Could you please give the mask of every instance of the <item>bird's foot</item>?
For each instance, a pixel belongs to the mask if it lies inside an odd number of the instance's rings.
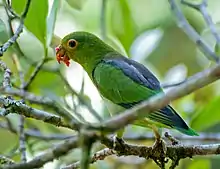
[[[172,145],[176,145],[180,144],[179,140],[178,140],[172,136],[167,132],[165,132],[164,136],[170,141]]]
[[[169,161],[166,158],[167,147],[165,142],[161,137],[156,126],[154,125],[150,125],[150,126],[152,129],[154,133],[155,137],[155,142],[152,147],[153,156],[152,158],[155,162],[160,168],[165,168],[165,164]]]
[[[124,140],[121,138],[117,137],[117,135],[114,135],[113,138],[113,149],[116,150],[117,144],[123,145],[124,144]]]
[[[156,138],[156,140],[153,146],[152,147],[153,156],[152,158],[159,167],[163,169],[165,168],[165,164],[168,162],[168,158],[167,160],[166,157],[167,148],[166,144],[163,139],[159,138]]]
[[[156,140],[152,147],[152,149],[161,153],[165,155],[167,151],[167,147],[165,141],[161,138],[156,138]]]
[[[154,133],[156,141],[155,139],[155,142],[153,146],[152,145],[153,150],[154,150],[158,149],[164,151],[160,153],[162,153],[166,154],[167,149],[166,144],[162,138],[161,137],[156,126],[154,125],[150,125],[150,126],[152,129]]]

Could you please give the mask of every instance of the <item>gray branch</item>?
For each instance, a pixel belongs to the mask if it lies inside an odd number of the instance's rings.
[[[11,81],[10,83],[11,79],[10,81],[11,75],[11,71],[6,65],[4,62],[0,61],[0,66],[3,71],[4,71],[3,84],[3,88],[4,88],[6,89],[11,88]]]
[[[40,131],[41,130],[35,129],[27,129],[29,130],[25,130],[24,133],[26,138],[30,137],[38,139],[47,141],[56,140],[64,140],[69,139],[77,136],[73,135],[61,134],[49,133],[45,134]],[[20,133],[12,126],[11,125],[4,122],[1,122],[0,124],[0,128],[3,129],[7,130],[15,134],[16,134]],[[8,122],[10,123],[9,120]]]
[[[72,125],[68,124],[65,121],[64,123],[64,119],[59,116],[51,114],[45,111],[36,109],[29,106],[20,101],[16,101],[14,100],[10,97],[4,97],[0,96],[0,103],[5,110],[6,111],[3,111],[1,115],[5,116],[10,113],[14,113],[18,114],[23,115],[26,117],[33,118],[37,120],[40,120],[54,125],[68,128],[77,130],[79,126],[76,124],[72,123]]]
[[[20,23],[14,35],[5,43],[1,46],[0,47],[0,56],[3,56],[3,53],[6,52],[6,51],[10,46],[14,44],[21,33],[22,33],[24,25],[24,21],[28,12],[30,6],[31,0],[27,0],[27,2],[24,10],[20,18],[18,19],[20,19]],[[9,7],[10,11],[12,11],[11,8],[10,9]]]
[[[190,38],[195,42],[201,51],[204,52],[205,56],[214,61],[219,62],[219,58],[217,57],[215,53],[211,48],[201,37],[193,28],[188,22],[184,16],[177,3],[176,0],[169,0],[169,1],[171,8],[175,15],[177,19],[177,22],[179,26],[188,36]]]
[[[25,163],[20,163],[16,164],[8,165],[3,166],[1,169],[25,169],[30,168],[28,169],[34,168],[38,168],[42,167],[45,163],[52,161],[57,158],[67,154],[67,153],[73,149],[78,147],[78,138],[71,138],[73,139],[66,140],[62,143],[58,144],[58,145],[53,147],[46,152],[41,155],[37,156],[32,160]]]
[[[208,11],[207,8],[207,0],[202,0],[202,2],[198,4],[186,1],[187,0],[181,0],[181,3],[184,4],[185,4],[199,11],[200,11],[203,16],[204,19],[212,34],[216,40],[217,44],[220,45],[220,35],[218,33],[214,23],[213,22],[211,16],[210,16]]]
[[[102,140],[100,141],[110,149],[102,150],[98,152],[91,158],[90,163],[94,163],[98,160],[103,160],[107,156],[115,154],[118,156],[128,156],[132,155],[142,157],[146,159],[160,160],[162,158],[168,158],[173,161],[173,165],[181,159],[187,158],[191,158],[194,156],[203,155],[213,155],[220,154],[220,144],[204,145],[175,145],[177,146],[168,145],[165,154],[161,154],[161,149],[155,149],[152,147],[136,145],[132,144],[128,144],[124,142],[118,142],[117,140],[113,151],[113,139],[101,136],[96,135],[93,131],[87,134],[87,136],[92,139],[96,138],[97,139]],[[41,167],[48,162],[65,155],[73,149],[79,147],[79,140],[77,137],[65,141],[50,149],[46,152],[25,163],[21,163],[8,165],[3,166],[2,169],[17,169],[34,168]],[[79,161],[77,163],[64,167],[64,169],[73,169],[79,167]]]
[[[96,162],[100,160],[104,160],[106,157],[116,154],[116,151],[113,150],[108,148],[104,148],[104,149],[97,152],[91,157],[90,162],[91,164]],[[80,161],[78,161],[74,163],[69,165],[62,168],[60,169],[76,169],[80,167]]]

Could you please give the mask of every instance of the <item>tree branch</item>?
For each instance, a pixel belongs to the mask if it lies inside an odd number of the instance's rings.
[[[116,154],[116,151],[113,150],[108,148],[104,148],[104,149],[97,152],[91,157],[90,162],[91,164],[96,162],[100,160],[104,160],[106,157]],[[78,162],[69,165],[65,167],[60,168],[62,169],[76,169],[80,167],[80,161],[76,161]]]
[[[27,161],[26,152],[26,139],[24,131],[24,125],[25,119],[23,115],[20,115],[20,122],[18,128],[19,126],[19,149],[21,153],[21,160],[22,162],[26,162]]]
[[[27,2],[25,8],[25,9],[22,14],[20,18],[20,23],[14,35],[5,43],[1,46],[0,47],[0,56],[3,56],[3,53],[6,52],[7,49],[13,44],[14,44],[18,37],[19,37],[20,33],[22,33],[24,24],[24,21],[28,12],[31,1],[32,0],[27,0]]]
[[[53,147],[46,152],[38,156],[37,156],[32,160],[28,162],[24,163],[20,163],[16,164],[8,165],[3,166],[2,169],[20,169],[35,168],[39,168],[43,166],[46,163],[66,154],[73,149],[77,147],[78,147],[78,138],[71,138],[73,139],[66,140],[62,143],[58,144],[58,145]]]
[[[109,148],[98,152],[91,158],[90,163],[96,162],[98,160],[103,160],[106,156],[110,155],[115,154],[115,150],[118,157],[119,156],[128,156],[132,155],[142,157],[146,159],[150,158],[151,159],[157,160],[161,158],[160,150],[154,150],[152,147],[128,144],[124,142],[118,142],[117,140],[113,150],[108,150],[113,148],[114,140],[106,137],[96,135],[93,131],[87,134],[87,136],[92,139],[96,138],[97,139],[101,140],[101,142]],[[2,169],[18,169],[33,168],[42,167],[46,163],[53,160],[66,154],[73,149],[77,147],[79,143],[79,139],[76,137],[65,141],[61,143],[44,153],[36,157],[32,160],[26,163],[22,163],[9,165],[5,165]],[[168,145],[166,153],[164,155],[168,158],[172,160],[174,166],[181,159],[188,158],[192,158],[193,156],[204,155],[213,155],[220,154],[220,144],[214,144],[212,145],[175,145],[177,146]],[[78,168],[79,162],[76,163],[68,166],[64,169],[70,169],[70,167]],[[109,153],[105,153],[106,150]]]
[[[39,62],[37,66],[35,68],[33,72],[27,82],[24,84],[23,89],[25,90],[29,89],[28,88],[31,84],[39,72],[46,61],[49,61],[47,60],[49,59],[45,58],[43,60]]]
[[[200,36],[193,28],[188,22],[185,18],[178,5],[177,4],[176,0],[169,0],[169,1],[171,8],[175,15],[176,16],[178,25],[188,36],[190,38],[195,42],[201,51],[204,52],[205,56],[209,59],[213,60],[218,63],[219,62],[219,58],[217,57],[215,53],[206,43]]]
[[[151,147],[130,144],[123,142],[117,142],[114,151],[113,148],[114,140],[106,137],[100,136],[95,135],[97,134],[91,133],[87,133],[87,136],[100,139],[102,143],[110,149],[105,149],[98,152],[94,154],[89,163],[93,163],[98,160],[102,160],[106,157],[110,155],[116,154],[118,156],[128,156],[132,155],[142,157],[146,159],[150,158],[151,159],[160,159],[161,157],[160,152],[156,151]],[[167,150],[165,156],[166,157],[177,163],[178,160],[186,158],[192,158],[193,156],[204,155],[213,155],[220,154],[220,144],[214,144],[212,145],[178,145],[174,146],[170,145],[167,146]],[[60,144],[42,155],[37,157],[30,161],[24,164],[19,164],[8,166],[6,166],[2,169],[17,169],[29,168],[40,167],[47,162],[66,154],[72,149],[77,147],[78,138],[74,138],[66,141],[66,142]],[[79,167],[79,162],[75,163],[62,168],[63,169],[74,169]],[[52,152],[56,149],[56,155]],[[37,163],[38,160],[38,165]]]
[[[14,113],[23,115],[26,117],[28,117],[43,121],[54,125],[68,128],[76,130],[78,130],[79,126],[77,124],[73,123],[71,125],[66,123],[60,116],[50,114],[50,113],[27,106],[27,105],[20,101],[16,101],[9,97],[4,97],[0,96],[0,103],[5,110],[3,116],[4,116],[10,113]]]
[[[50,133],[44,134],[37,129],[31,129],[24,131],[24,132],[26,139],[27,137],[31,137],[46,141],[59,140],[64,140],[69,139],[75,137],[75,135],[59,134]],[[1,122],[0,124],[0,128],[3,129],[7,130],[13,133],[18,134],[18,132],[13,126],[9,126],[9,124]]]
[[[0,66],[3,70],[4,71],[3,84],[3,88],[7,89],[10,88],[11,88],[11,84],[10,80],[11,76],[11,71],[6,65],[4,62],[0,61]]]
[[[100,17],[100,24],[101,32],[101,36],[103,40],[106,40],[106,5],[107,7],[106,3],[107,5],[107,0],[102,0],[101,12]]]
[[[165,89],[173,87],[178,86],[181,84],[185,83],[188,79],[185,79],[185,80],[175,83],[167,83],[161,84],[161,87]]]
[[[14,161],[2,155],[0,155],[0,167],[4,165],[8,165],[16,163]]]
[[[26,152],[26,139],[24,131],[24,127],[25,119],[23,115],[20,115],[20,120],[18,128],[19,128],[19,149],[21,153],[21,160],[22,162],[26,162],[27,161]],[[25,91],[23,87],[25,83],[24,78],[24,73],[21,66],[19,61],[16,55],[13,55],[13,59],[18,72],[19,72],[20,80],[20,89],[22,93]],[[22,97],[22,102],[25,103],[24,99]]]
[[[193,141],[202,143],[207,142],[220,142],[220,134],[218,133],[199,133],[199,136],[195,137],[188,136],[180,134],[172,134],[173,137],[178,140],[181,140],[181,142],[187,141],[186,142],[190,141],[193,142]],[[129,141],[143,141],[150,140],[154,141],[155,139],[155,138],[152,133],[148,132],[149,133],[140,134],[130,133],[126,133],[123,135],[123,139]]]
[[[16,89],[8,89],[0,88],[1,95],[2,94],[13,96],[16,96],[24,99],[32,103],[45,106],[45,107],[50,108],[56,112],[58,114],[63,114],[63,113],[65,110],[58,105],[57,101],[51,98],[44,96],[40,96],[34,95],[34,94],[29,92],[23,91]]]
[[[198,4],[197,4],[190,2],[185,1],[187,0],[181,0],[181,3],[189,6],[199,11],[200,11],[203,16],[204,19],[212,34],[216,40],[217,43],[220,47],[220,37],[218,33],[214,23],[213,23],[212,19],[209,14],[207,8],[207,0],[202,0],[202,2]]]
[[[213,155],[220,154],[220,144],[214,144],[210,145],[174,145],[176,146],[171,145],[167,145],[167,150],[165,156],[166,157],[170,159],[176,163],[181,159],[187,158],[192,158],[193,156],[204,155]],[[152,148],[152,147],[129,144],[128,144],[124,142],[116,142],[116,145],[114,150],[116,151],[118,156],[128,156],[132,155],[145,158],[146,159],[150,158],[153,159],[160,159],[162,154]],[[113,148],[114,140],[109,138],[103,137],[101,141],[106,146],[111,149]]]

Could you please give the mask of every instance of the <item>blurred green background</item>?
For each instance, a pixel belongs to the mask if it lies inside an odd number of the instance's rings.
[[[58,99],[65,99],[70,107],[76,111],[81,113],[86,120],[91,121],[96,120],[85,107],[80,104],[76,97],[66,86],[60,74],[65,75],[72,88],[77,92],[82,94],[83,98],[103,117],[108,117],[109,111],[118,111],[117,108],[101,98],[90,80],[79,65],[72,63],[70,69],[58,64],[55,59],[55,54],[54,47],[59,44],[60,38],[73,31],[89,31],[99,36],[112,46],[125,55],[140,62],[149,68],[160,80],[162,84],[170,84],[182,81],[188,77],[198,72],[211,66],[211,62],[198,50],[196,46],[190,39],[176,24],[175,17],[171,11],[167,0],[48,0],[32,0],[29,12],[25,21],[25,28],[18,40],[19,49],[15,44],[5,53],[2,59],[13,71],[13,83],[19,85],[19,75],[12,58],[13,54],[18,57],[27,80],[38,62],[40,62],[45,56],[51,59],[44,66],[31,85],[28,91],[38,95],[52,97]],[[211,133],[217,136],[220,130],[220,110],[219,106],[220,98],[220,85],[218,81],[212,84],[172,103],[175,108],[188,123],[192,128],[208,137]],[[108,157],[107,159],[91,165],[91,168],[115,169],[132,168],[132,169],[159,168],[150,160],[146,160],[135,157]],[[194,28],[207,42],[214,49],[215,40],[208,30],[201,14],[197,11],[189,7],[181,5],[181,8],[189,22]],[[18,151],[18,136],[0,127],[0,153],[9,156],[17,162],[20,158],[20,154]],[[207,156],[181,160],[178,169],[193,169],[197,168],[204,169],[215,169],[219,168],[220,160],[218,156]],[[59,128],[31,119],[26,119],[25,125],[25,129],[33,129],[45,135],[56,134],[63,134],[70,135],[74,132],[66,129]],[[28,137],[27,144],[28,159],[32,158],[52,145],[60,142],[55,140],[44,140]],[[4,1],[0,1],[0,45],[6,41],[10,36],[10,27],[6,13],[3,4]],[[68,155],[44,166],[44,168],[57,168],[73,162],[79,160],[80,150],[74,150]],[[220,0],[208,0],[208,9],[213,21],[220,33],[219,21],[220,22]],[[139,127],[129,126],[125,135],[131,137],[138,135],[153,135],[151,130],[144,129]],[[26,0],[12,0],[12,8],[20,15],[25,7]],[[200,144],[219,143],[216,141],[194,140],[181,135],[184,144]],[[8,118],[15,130],[18,126],[19,119],[17,115],[9,115]],[[153,141],[150,136],[150,139],[139,141],[132,141],[137,144],[151,145]],[[13,31],[17,29],[19,22],[15,20],[12,24]],[[46,107],[28,103],[33,107],[48,110]],[[92,152],[95,152],[104,146],[97,144]],[[7,119],[0,117],[0,124],[4,124]],[[179,136],[175,131],[169,131],[174,135]],[[106,7],[103,14],[103,2]],[[2,80],[2,71],[0,77]]]

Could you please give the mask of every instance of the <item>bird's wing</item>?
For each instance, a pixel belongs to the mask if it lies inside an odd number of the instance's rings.
[[[137,83],[146,87],[153,90],[158,91],[162,91],[160,84],[160,83],[153,73],[150,71],[143,65],[133,60],[129,59],[125,57],[120,57],[120,54],[119,57],[109,57],[107,56],[103,61],[108,64],[112,65],[123,71],[124,74]]]
[[[105,57],[96,67],[93,72],[92,76],[97,87],[102,95],[110,100],[115,103],[127,108],[131,107],[136,104],[162,91],[160,84],[156,77],[146,68],[142,65],[136,62],[123,57],[117,57]]]

